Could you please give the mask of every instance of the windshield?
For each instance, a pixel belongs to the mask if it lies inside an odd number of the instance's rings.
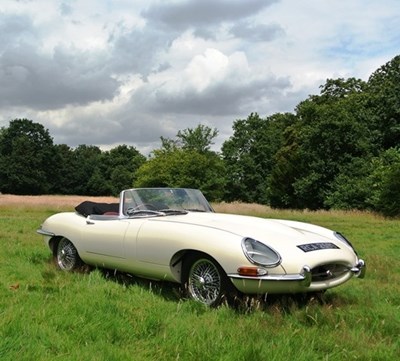
[[[213,212],[213,210],[203,195],[199,190],[179,188],[139,188],[137,189],[131,189],[123,191],[122,197],[123,205],[123,211],[125,215],[131,215],[140,212],[147,211],[171,213],[186,213],[187,211],[208,212]]]

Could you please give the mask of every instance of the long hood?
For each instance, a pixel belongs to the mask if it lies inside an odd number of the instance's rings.
[[[300,222],[289,221],[274,219],[267,219],[255,217],[216,213],[190,213],[183,216],[174,216],[159,218],[153,218],[154,221],[183,223],[201,227],[206,227],[212,229],[216,229],[232,233],[242,237],[251,237],[267,244],[273,247],[275,246],[279,247],[290,244],[297,245],[306,242],[340,242],[334,236],[333,231],[322,227]]]
[[[298,272],[300,266],[307,265],[311,267],[315,267],[320,264],[329,262],[350,265],[356,263],[356,256],[352,248],[337,238],[336,238],[333,231],[325,228],[306,223],[274,219],[265,219],[256,217],[214,213],[191,213],[184,216],[175,216],[159,218],[154,218],[154,221],[161,222],[172,222],[188,224],[195,226],[208,228],[210,232],[214,229],[234,234],[243,238],[248,237],[253,238],[263,243],[272,248],[280,254],[282,258],[282,265],[288,273],[294,272]]]

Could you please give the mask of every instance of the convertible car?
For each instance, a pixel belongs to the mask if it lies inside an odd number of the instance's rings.
[[[300,222],[216,213],[199,190],[177,188],[140,188],[123,190],[120,195],[120,202],[113,204],[84,201],[75,208],[76,212],[59,213],[49,217],[37,232],[42,235],[55,258],[59,268],[70,272],[85,264],[97,267],[117,270],[150,279],[172,281],[183,285],[189,297],[210,306],[218,305],[232,290],[241,294],[294,293],[319,292],[342,284],[353,277],[363,278],[365,273],[365,262],[359,258],[353,246],[342,234],[322,227]]]

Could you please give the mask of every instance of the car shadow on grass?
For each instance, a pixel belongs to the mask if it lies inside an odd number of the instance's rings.
[[[132,275],[132,274],[122,272],[115,270],[113,270],[98,268],[101,274],[106,280],[110,281],[115,282],[126,287],[137,286],[141,287],[151,292],[160,296],[164,299],[168,301],[178,301],[184,297],[184,293],[179,284],[172,282],[165,281],[151,280]]]
[[[356,304],[359,301],[347,293],[338,293],[334,291],[329,291],[325,292],[319,292],[299,294],[276,294],[254,295],[246,295],[235,293],[228,295],[222,302],[220,306],[224,306],[234,310],[239,313],[250,313],[256,311],[291,313],[297,310],[303,309],[312,306],[318,306],[332,308],[338,308],[348,305]],[[184,301],[196,303],[195,301],[189,300],[183,286],[177,283],[165,281],[151,280],[143,278],[127,273],[115,270],[100,268],[96,268],[86,265],[82,265],[76,272],[87,274],[96,269],[100,272],[101,276],[108,281],[117,283],[126,287],[138,286],[160,296],[167,301],[176,302]],[[55,258],[52,258],[47,261],[56,266]]]
[[[256,311],[274,312],[278,310],[285,313],[290,313],[294,311],[312,306],[318,306],[332,308],[337,308],[357,302],[351,298],[351,297],[328,291],[329,292],[319,292],[300,294],[278,294],[256,295],[246,295],[235,293],[230,295],[224,299],[220,306],[228,307],[239,313],[246,313]],[[168,301],[177,302],[181,301],[196,302],[187,298],[186,293],[183,286],[173,282],[150,280],[142,278],[126,273],[104,269],[99,269],[104,278],[108,280],[128,287],[133,285],[137,285],[158,295]]]

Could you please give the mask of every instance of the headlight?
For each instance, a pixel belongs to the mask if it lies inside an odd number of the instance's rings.
[[[338,232],[334,232],[335,237],[341,241],[346,244],[353,250],[356,255],[357,255],[357,253],[355,249],[351,243],[345,236]]]
[[[278,265],[281,261],[281,258],[279,254],[271,248],[260,242],[256,240],[249,238],[245,238],[242,242],[242,248],[245,255],[250,262],[256,264],[269,267],[273,267]]]

